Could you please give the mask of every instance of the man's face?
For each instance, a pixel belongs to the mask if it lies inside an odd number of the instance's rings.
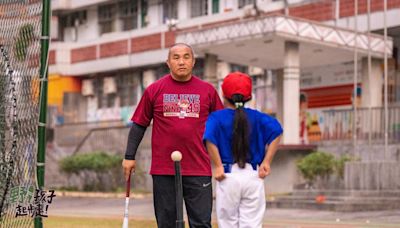
[[[195,62],[192,52],[192,51],[189,47],[182,45],[177,45],[179,46],[172,47],[170,50],[169,56],[168,57],[167,64],[174,78],[178,80],[184,81],[189,79],[192,73],[192,70],[194,66]]]

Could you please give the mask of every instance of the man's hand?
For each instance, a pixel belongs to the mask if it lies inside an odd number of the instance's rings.
[[[259,172],[259,177],[263,179],[270,174],[271,170],[270,165],[269,163],[264,161],[260,166],[259,169],[258,174]]]
[[[136,164],[136,160],[128,160],[124,159],[122,163],[123,170],[124,172],[125,180],[127,181],[129,177],[130,176],[132,171],[134,172],[135,170]]]
[[[217,181],[221,181],[225,179],[226,177],[224,171],[224,167],[222,166],[217,166],[219,167],[215,167],[214,170],[214,176]]]

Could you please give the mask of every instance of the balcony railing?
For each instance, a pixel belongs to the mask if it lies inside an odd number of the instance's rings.
[[[317,123],[314,120],[309,129],[309,138],[310,143],[322,142],[326,141],[339,140],[343,142],[352,142],[354,134],[353,129],[354,113],[353,109],[347,109],[345,110],[331,110],[323,111]],[[358,143],[384,143],[385,137],[385,113],[383,107],[376,107],[372,108],[357,108],[355,131],[356,133],[356,139]],[[388,143],[393,144],[400,143],[400,106],[390,106],[388,109]]]

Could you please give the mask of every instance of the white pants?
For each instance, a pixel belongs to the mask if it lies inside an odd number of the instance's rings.
[[[262,228],[262,222],[266,206],[265,201],[264,180],[258,177],[258,171],[255,171],[249,163],[244,169],[240,169],[237,164],[234,164],[231,169],[231,173],[226,173],[226,178],[220,182],[217,181],[216,188],[216,210],[218,222],[218,227],[223,228]]]

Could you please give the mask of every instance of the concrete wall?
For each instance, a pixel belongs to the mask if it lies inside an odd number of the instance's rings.
[[[284,150],[279,150],[275,156],[271,166],[271,174],[265,178],[265,185],[267,194],[274,193],[289,193],[293,191],[295,185],[302,184],[303,180],[300,173],[297,171],[296,162],[300,159],[308,154],[309,152],[302,151]]]
[[[98,151],[103,151],[112,154],[117,154],[123,157],[125,152],[129,127],[112,127],[105,130],[96,130],[91,133],[80,149],[76,151],[76,145],[79,144],[77,140],[73,147],[72,144],[65,146],[61,146],[56,143],[49,144],[46,155],[46,186],[53,188],[69,188],[82,190],[85,183],[85,178],[90,179],[96,178],[90,175],[92,174],[82,175],[68,175],[60,171],[59,162],[64,158],[76,154],[88,153]],[[151,134],[151,127],[149,127],[140,145],[136,156],[137,160],[137,168],[132,183],[133,181],[132,187],[135,189],[150,191],[152,190],[152,180],[149,174],[151,159],[151,146],[150,142]],[[124,184],[122,166],[118,174],[118,166],[117,169],[112,175],[108,174],[101,176],[104,183],[110,183],[119,185],[123,188]],[[89,129],[84,130],[77,125],[74,132],[89,132]],[[69,129],[63,129],[65,133]]]
[[[345,189],[358,190],[400,190],[400,162],[388,161],[373,161],[369,162],[351,162],[346,164],[345,169]]]
[[[373,144],[369,146],[367,142],[362,145],[358,145],[356,150],[353,152],[353,146],[349,143],[331,142],[327,142],[317,148],[320,151],[329,152],[334,154],[338,156],[346,154],[353,155],[358,158],[362,161],[384,161],[382,160],[391,161],[395,161],[400,162],[400,145],[398,144],[389,145],[387,153],[385,157],[384,151],[383,144],[371,143]]]

